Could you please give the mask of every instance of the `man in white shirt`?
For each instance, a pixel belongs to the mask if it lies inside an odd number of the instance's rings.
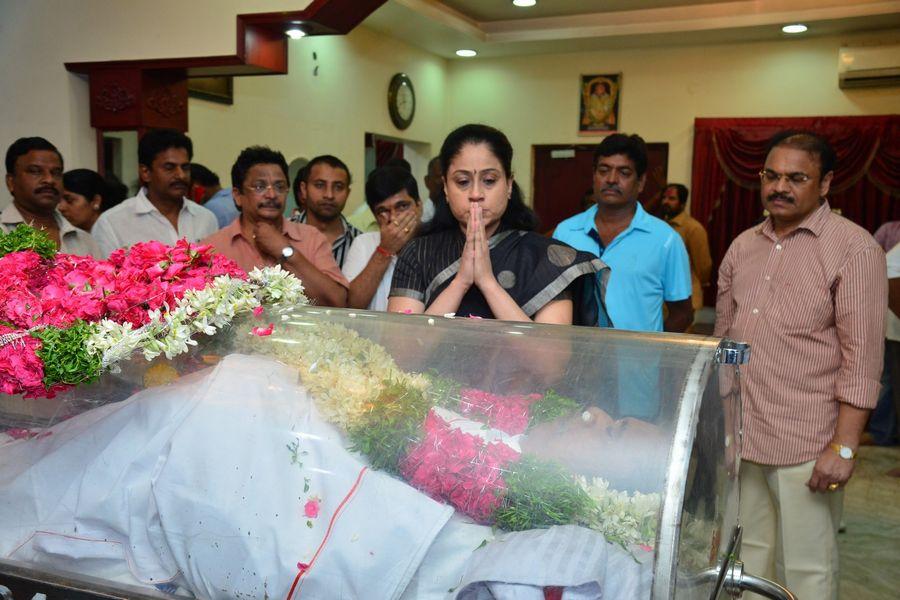
[[[99,250],[95,241],[89,233],[76,227],[67,221],[57,208],[63,191],[63,159],[57,148],[46,139],[38,137],[19,138],[8,148],[5,159],[7,188],[14,200],[0,215],[0,232],[7,233],[23,223],[44,231],[64,253],[99,257]]]
[[[183,238],[195,243],[219,230],[215,214],[185,197],[190,191],[190,165],[192,157],[192,142],[185,134],[171,129],[157,129],[149,132],[142,137],[138,145],[139,175],[143,187],[136,196],[103,213],[91,230],[105,257],[117,248],[128,247],[136,243],[154,240],[170,245]]]
[[[377,220],[380,231],[363,233],[355,238],[347,254],[343,267],[344,274],[350,281],[347,307],[383,311],[387,310],[387,303],[397,255],[406,243],[415,236],[422,214],[422,207],[415,178],[403,169],[395,167],[381,167],[371,172],[366,183],[366,201]]]

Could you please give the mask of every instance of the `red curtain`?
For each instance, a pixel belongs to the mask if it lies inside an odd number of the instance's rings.
[[[758,174],[765,162],[765,148],[772,135],[784,129],[801,129],[819,133],[831,143],[837,155],[837,162],[829,199],[832,208],[839,209],[844,216],[873,232],[885,221],[900,219],[900,115],[857,117],[753,118],[695,119],[691,214],[707,226],[715,271],[733,239],[741,232],[763,219]],[[706,305],[714,305],[716,291],[715,278],[705,296]]]

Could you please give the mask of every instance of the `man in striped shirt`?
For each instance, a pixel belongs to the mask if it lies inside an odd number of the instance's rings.
[[[345,256],[353,240],[361,231],[349,223],[342,213],[350,192],[351,176],[347,165],[337,157],[330,155],[322,155],[314,158],[307,164],[304,171],[305,177],[299,184],[306,206],[293,221],[310,225],[322,232],[332,246],[332,253],[339,267],[343,267]]]
[[[837,535],[842,491],[853,471],[860,435],[877,398],[882,360],[886,298],[885,260],[883,251],[866,231],[832,212],[825,198],[832,182],[835,156],[827,142],[810,133],[784,132],[773,137],[761,177],[761,201],[770,216],[761,224],[739,235],[729,249],[720,267],[716,334],[751,343],[752,353],[742,379],[743,433],[740,478],[744,531],[742,555],[747,572],[780,580],[800,598],[837,598],[838,585]]]

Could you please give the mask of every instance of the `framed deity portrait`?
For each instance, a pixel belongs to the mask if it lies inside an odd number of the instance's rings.
[[[580,94],[579,135],[604,135],[619,130],[619,108],[620,104],[622,75],[620,73],[601,75],[581,75]]]

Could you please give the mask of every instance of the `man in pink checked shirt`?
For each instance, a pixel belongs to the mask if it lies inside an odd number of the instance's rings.
[[[835,155],[829,144],[817,136],[806,132],[783,132],[772,138],[764,167],[760,173],[762,205],[771,215],[762,223],[740,234],[730,247],[720,267],[715,334],[750,343],[753,354],[742,379],[743,437],[740,473],[741,505],[745,528],[742,553],[747,571],[780,581],[800,598],[838,598],[838,552],[836,536],[840,518],[842,490],[853,473],[860,436],[877,398],[882,359],[887,289],[884,252],[865,230],[832,212],[826,199],[834,174]]]

